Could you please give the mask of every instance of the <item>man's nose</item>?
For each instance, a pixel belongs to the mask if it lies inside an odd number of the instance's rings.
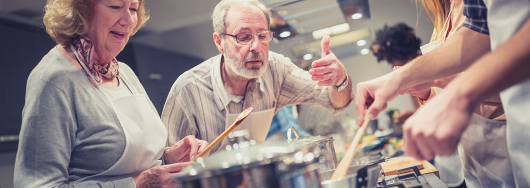
[[[259,37],[260,36],[257,35],[253,36],[253,38],[250,44],[252,46],[250,47],[251,51],[258,51],[261,46],[261,41],[260,43]]]

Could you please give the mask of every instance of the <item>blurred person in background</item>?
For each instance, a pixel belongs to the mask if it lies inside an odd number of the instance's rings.
[[[374,42],[370,48],[373,54],[377,57],[377,61],[380,62],[384,60],[394,67],[402,66],[419,55],[420,51],[421,39],[416,36],[413,29],[404,23],[398,23],[395,25],[390,27],[386,25],[381,29],[376,32],[376,37]],[[397,124],[403,124],[407,118],[411,116],[415,111],[406,109],[404,110],[396,111],[392,116],[392,121]],[[411,95],[413,104],[415,110],[420,107],[417,97]]]
[[[167,132],[145,90],[132,70],[125,64],[117,61],[115,57],[122,51],[129,39],[133,35],[144,25],[148,18],[143,0],[48,0],[45,9],[44,21],[47,33],[53,38],[57,45],[46,54],[30,74],[27,83],[25,102],[22,117],[22,123],[14,173],[14,187],[153,187],[176,187],[177,183],[170,177],[194,162],[189,159],[207,147],[208,143],[189,135],[166,149]]]
[[[298,113],[298,106],[294,105],[290,105],[282,108],[277,112],[273,118],[267,135],[266,140],[285,140],[288,138],[287,131],[289,128],[294,127],[298,133],[300,137],[311,136],[310,134],[305,131],[298,125],[297,120],[297,113],[295,118],[295,112]],[[295,138],[292,134],[290,138]]]

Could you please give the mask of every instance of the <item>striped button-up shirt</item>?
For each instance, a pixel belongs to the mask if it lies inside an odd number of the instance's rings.
[[[337,114],[348,106],[353,99],[353,91],[349,104],[339,109],[334,108],[329,99],[329,90],[334,88],[317,86],[316,82],[311,80],[311,76],[308,72],[301,69],[284,56],[270,51],[267,70],[260,78],[250,80],[245,96],[238,96],[230,95],[225,88],[221,76],[221,54],[211,58],[182,74],[173,85],[167,98],[162,114],[162,121],[166,126],[169,134],[168,141],[169,147],[188,135],[193,135],[197,138],[211,142],[225,130],[225,114],[237,114],[249,107],[253,107],[255,112],[275,108],[274,113],[284,106],[288,105],[303,104],[313,105],[321,107],[333,114]],[[211,150],[217,151],[220,144]],[[263,134],[267,134],[266,130]]]

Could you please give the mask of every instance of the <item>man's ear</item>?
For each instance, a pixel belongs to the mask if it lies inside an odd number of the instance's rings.
[[[219,34],[215,32],[213,34],[213,39],[215,43],[216,46],[221,53],[224,53],[224,49],[222,44],[221,43],[222,39],[220,38],[223,37]]]

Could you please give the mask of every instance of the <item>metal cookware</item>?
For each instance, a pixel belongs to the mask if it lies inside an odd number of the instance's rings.
[[[319,147],[321,156],[324,156],[323,161],[320,161],[324,164],[322,167],[321,171],[328,171],[336,168],[337,164],[337,160],[336,156],[333,142],[334,140],[332,136],[312,136],[300,137],[298,133],[294,127],[290,127],[287,132],[287,141],[290,143],[297,143],[305,145],[306,144],[313,144]],[[296,138],[292,139],[292,134],[294,134]]]
[[[335,170],[328,171],[319,173],[319,177],[321,181],[322,188],[371,188],[377,186],[377,182],[379,177],[379,173],[381,169],[379,163],[374,163],[370,165],[354,165],[350,166],[347,173],[345,177],[335,179],[331,179],[332,175]]]
[[[282,142],[276,142],[257,144],[251,141],[247,141],[244,137],[248,136],[248,132],[237,131],[229,135],[230,141],[235,142],[232,146],[227,146],[227,150],[215,153],[206,158],[199,158],[196,163],[186,168],[174,177],[173,179],[177,180],[180,188],[233,188],[238,187],[253,188],[257,187],[264,188],[287,188],[296,187],[321,188],[318,172],[322,165],[320,162],[320,148],[312,145]]]

